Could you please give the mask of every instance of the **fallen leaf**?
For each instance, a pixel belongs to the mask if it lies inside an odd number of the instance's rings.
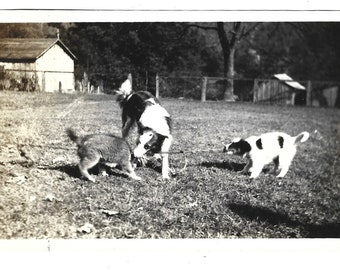
[[[51,202],[55,200],[55,196],[53,194],[49,194],[46,196],[46,200]]]
[[[55,159],[53,159],[52,163],[54,164],[55,163],[64,162],[65,160],[65,158],[61,156],[56,157]]]
[[[81,227],[76,230],[79,232],[91,233],[91,232],[94,228],[94,226],[93,225],[89,223],[86,223]]]
[[[102,214],[103,213],[109,216],[113,216],[119,214],[119,211],[111,210],[102,210]]]

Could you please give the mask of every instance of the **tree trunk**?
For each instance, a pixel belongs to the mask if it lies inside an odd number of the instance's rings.
[[[234,43],[235,45],[235,41],[234,37],[229,40],[225,31],[223,22],[217,22],[217,30],[220,43],[222,48],[224,61],[224,77],[226,77],[227,78],[224,84],[224,92],[223,97],[225,101],[235,101],[234,96],[233,75],[234,77],[234,62],[235,48]],[[237,32],[239,28],[238,24],[236,30],[235,32]]]
[[[228,55],[225,55],[225,64],[226,78],[227,76],[224,92],[224,100],[233,102],[235,101],[234,94],[234,79],[233,81],[234,75],[234,62],[235,48],[231,48],[229,51]]]

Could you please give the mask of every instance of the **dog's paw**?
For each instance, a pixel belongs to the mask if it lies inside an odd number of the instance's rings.
[[[250,177],[250,179],[254,179],[258,177],[260,175],[258,174],[251,174]]]
[[[94,177],[90,176],[91,177],[87,177],[87,180],[92,182],[95,183],[96,181]]]
[[[169,180],[170,178],[170,176],[168,175],[162,175],[162,179],[165,180]]]
[[[246,170],[240,170],[242,171],[238,171],[237,173],[243,175],[250,175],[251,172],[250,172]]]

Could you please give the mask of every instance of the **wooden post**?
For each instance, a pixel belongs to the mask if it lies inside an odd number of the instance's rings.
[[[256,79],[254,80],[253,91],[253,103],[256,103],[257,102],[257,98],[258,84],[258,80]]]
[[[45,71],[43,71],[42,74],[42,92],[45,92],[46,90],[46,84]]]
[[[157,72],[156,77],[156,84],[155,97],[158,98],[159,98],[159,76]]]
[[[206,100],[206,93],[207,87],[208,77],[204,76],[206,77],[203,77],[202,87],[201,94],[201,102],[205,102]]]
[[[126,78],[130,81],[131,85],[131,88],[133,88],[133,82],[132,75],[130,72],[128,75],[128,78]]]
[[[306,105],[308,106],[312,106],[312,86],[311,81],[309,81],[307,82],[306,97]]]

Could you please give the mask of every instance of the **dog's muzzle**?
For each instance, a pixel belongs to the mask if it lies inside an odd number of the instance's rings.
[[[236,150],[237,149],[229,149],[229,148],[231,144],[227,144],[229,145],[225,145],[223,149],[223,152],[229,154],[227,155],[231,155],[235,154]]]

